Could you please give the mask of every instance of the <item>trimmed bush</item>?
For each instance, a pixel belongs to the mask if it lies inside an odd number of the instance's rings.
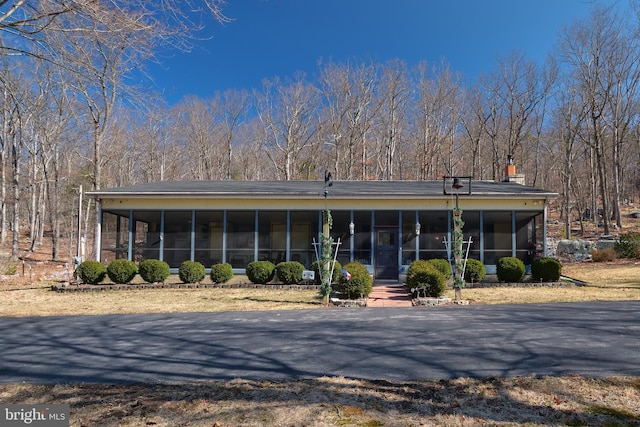
[[[146,282],[151,283],[164,282],[168,278],[170,274],[170,270],[169,266],[166,262],[155,259],[147,259],[140,262],[139,267],[139,273],[142,279]]]
[[[619,240],[614,243],[614,247],[615,251],[619,258],[640,258],[640,232],[631,232],[623,234],[619,235]]]
[[[211,266],[210,276],[212,283],[224,283],[230,280],[234,275],[231,264],[226,263],[220,264],[215,264]]]
[[[543,257],[534,259],[531,266],[531,273],[534,280],[538,281],[551,282],[558,281],[561,275],[562,267],[560,262],[556,259],[548,257]]]
[[[277,264],[276,269],[276,273],[278,280],[287,285],[292,284],[299,284],[302,280],[302,274],[304,270],[304,265],[296,261],[285,261]]]
[[[178,271],[179,279],[184,283],[196,283],[200,282],[204,279],[205,275],[205,269],[204,265],[199,262],[195,261],[185,261],[181,263]]]
[[[485,278],[486,274],[486,268],[482,262],[476,259],[470,258],[467,261],[464,274],[464,278],[465,282],[473,283],[477,283],[481,281]]]
[[[446,289],[445,277],[431,262],[423,260],[417,260],[412,262],[407,272],[406,289],[416,297],[422,296],[429,297],[439,297],[443,295]]]
[[[446,279],[452,278],[452,271],[451,266],[448,260],[441,258],[429,259],[428,262],[434,266],[444,277]]]
[[[342,272],[337,282],[337,288],[340,293],[346,296],[347,299],[355,299],[367,297],[371,293],[373,286],[373,280],[366,267],[358,261],[354,261],[345,265],[342,269],[346,270],[351,276],[348,280]]]
[[[272,262],[268,261],[254,261],[249,263],[246,267],[246,274],[248,278],[252,283],[259,284],[265,284],[273,280],[275,271],[275,266]]]
[[[106,271],[108,276],[111,281],[117,284],[125,284],[130,282],[134,278],[137,273],[138,269],[134,262],[126,259],[116,259],[110,263],[107,267]]]
[[[524,277],[525,273],[525,266],[522,260],[514,257],[504,257],[499,259],[496,266],[497,270],[497,277],[499,281],[510,282],[518,282]]]
[[[97,284],[104,280],[105,276],[106,278],[107,271],[106,267],[101,263],[97,261],[90,260],[82,262],[77,268],[76,271],[77,276],[83,283],[88,284]]]
[[[314,261],[311,265],[311,270],[313,270],[315,274],[314,278],[314,282],[317,286],[321,284],[320,273],[320,261]],[[332,283],[337,283],[342,273],[341,274],[342,267],[341,262],[335,261],[331,284]]]

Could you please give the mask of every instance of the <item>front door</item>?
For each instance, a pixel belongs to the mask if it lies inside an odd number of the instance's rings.
[[[398,280],[398,228],[376,228],[375,257],[375,279],[389,279]]]

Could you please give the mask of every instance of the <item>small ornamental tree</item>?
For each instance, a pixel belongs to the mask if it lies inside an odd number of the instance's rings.
[[[429,259],[428,262],[431,264],[443,275],[445,279],[449,279],[452,275],[451,264],[446,259],[442,258]]]
[[[476,259],[470,258],[466,260],[466,265],[464,275],[465,282],[472,283],[477,283],[481,281],[485,278],[486,274],[486,268],[482,262]]]
[[[224,283],[230,280],[234,275],[233,270],[231,265],[227,263],[222,263],[220,264],[215,264],[211,266],[210,277],[212,282],[217,284],[218,283]]]
[[[97,284],[104,280],[107,273],[106,267],[101,263],[97,261],[90,260],[82,262],[77,268],[76,271],[77,276],[83,283],[88,284]]]
[[[346,273],[341,275],[337,283],[338,291],[343,294],[349,299],[365,298],[371,293],[373,286],[373,280],[366,267],[358,261],[354,261],[345,265],[343,269]]]
[[[113,283],[120,284],[125,284],[130,282],[134,278],[138,271],[137,267],[134,262],[126,259],[116,259],[109,264],[107,268],[107,274],[109,278]]]
[[[145,282],[150,283],[160,283],[165,281],[169,277],[170,273],[170,267],[166,262],[155,259],[147,259],[140,262],[139,267],[139,273],[141,277]]]
[[[498,280],[505,282],[518,282],[524,277],[525,273],[525,266],[522,260],[514,257],[504,257],[499,259],[496,265],[496,271]]]
[[[304,265],[296,261],[287,261],[281,262],[276,266],[276,273],[278,280],[285,284],[299,284],[302,280],[302,274],[304,270]]]
[[[422,295],[426,297],[439,297],[443,295],[446,289],[445,277],[433,264],[428,261],[422,260],[414,260],[407,271],[406,286],[407,290],[417,297]]]
[[[204,279],[205,275],[205,267],[200,262],[194,261],[185,261],[181,263],[179,268],[178,273],[180,280],[184,283],[196,283],[200,282]]]
[[[247,264],[246,269],[246,273],[247,277],[252,283],[259,284],[265,284],[273,280],[275,271],[275,266],[272,262],[268,261],[254,261]]]
[[[537,281],[552,282],[558,281],[561,275],[562,267],[560,262],[556,259],[548,257],[535,258],[531,266],[531,272],[533,279]]]

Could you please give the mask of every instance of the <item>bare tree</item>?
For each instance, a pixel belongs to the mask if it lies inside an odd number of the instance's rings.
[[[274,168],[278,172],[279,178],[286,180],[296,179],[295,167],[302,158],[304,151],[316,143],[315,136],[318,130],[317,116],[313,115],[318,108],[319,98],[316,89],[305,81],[304,76],[300,75],[294,80],[288,80],[283,83],[278,79],[272,81],[264,80],[262,91],[256,94],[257,102],[257,114],[262,126],[259,137]]]
[[[343,179],[350,180],[367,178],[366,152],[367,148],[367,135],[372,126],[372,120],[377,110],[379,104],[374,103],[374,96],[377,79],[376,68],[373,64],[357,64],[347,63],[343,65],[329,63],[322,68],[320,74],[320,88],[324,101],[323,119],[324,127],[323,135],[325,145],[331,149],[331,165],[337,179]]]

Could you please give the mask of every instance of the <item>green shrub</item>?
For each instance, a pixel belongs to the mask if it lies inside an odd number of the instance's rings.
[[[314,261],[311,265],[311,270],[313,270],[315,275],[314,280],[315,284],[319,285],[321,284],[320,273],[320,261]],[[342,273],[341,274],[342,267],[341,262],[335,261],[333,273],[331,283],[337,283]]]
[[[467,261],[464,274],[464,278],[465,282],[476,283],[480,282],[485,278],[486,274],[486,269],[483,263],[477,259],[469,258]]]
[[[101,263],[97,261],[89,260],[83,262],[77,267],[76,272],[77,276],[83,283],[88,284],[97,284],[101,282],[105,277],[107,273],[106,267]]]
[[[147,259],[140,262],[139,269],[139,273],[144,281],[150,283],[163,282],[169,277],[170,273],[169,265],[166,262],[155,259]]]
[[[285,261],[277,264],[276,269],[276,273],[278,280],[285,284],[299,284],[302,280],[302,274],[305,267],[300,263],[296,261]]]
[[[211,266],[210,276],[212,283],[224,283],[230,280],[234,275],[232,267],[230,264],[226,263],[222,264],[215,264]]]
[[[629,232],[619,236],[619,240],[614,243],[614,247],[615,251],[619,258],[640,258],[640,232]]]
[[[134,262],[126,259],[116,259],[110,263],[107,267],[106,271],[108,276],[111,281],[117,284],[125,284],[130,282],[134,278],[137,273],[138,269]]]
[[[185,261],[181,263],[178,271],[179,279],[184,283],[196,283],[200,282],[204,279],[205,275],[205,267],[200,262],[194,261]]]
[[[608,262],[613,261],[617,258],[617,254],[613,247],[609,247],[604,249],[591,251],[591,257],[594,262]]]
[[[558,281],[561,275],[562,267],[560,262],[556,259],[548,257],[543,257],[534,259],[531,266],[531,273],[534,280],[538,281],[551,282]]]
[[[524,277],[525,271],[525,266],[522,260],[514,257],[504,257],[499,259],[496,266],[497,268],[497,276],[498,280],[506,282],[518,282]]]
[[[342,272],[337,282],[337,288],[339,292],[343,294],[349,299],[354,299],[367,297],[371,293],[373,286],[373,280],[366,267],[358,261],[354,261],[345,265],[341,270],[347,271],[352,276],[348,279]]]
[[[254,261],[249,263],[246,267],[246,274],[248,278],[252,283],[261,284],[265,284],[273,280],[275,271],[275,266],[272,262],[268,261]]]
[[[451,265],[448,260],[441,258],[429,259],[428,262],[434,266],[444,277],[446,279],[451,278],[452,272]]]
[[[412,262],[407,272],[406,285],[407,290],[415,296],[435,297],[439,297],[443,295],[446,289],[445,277],[431,262],[423,260],[417,260]]]

